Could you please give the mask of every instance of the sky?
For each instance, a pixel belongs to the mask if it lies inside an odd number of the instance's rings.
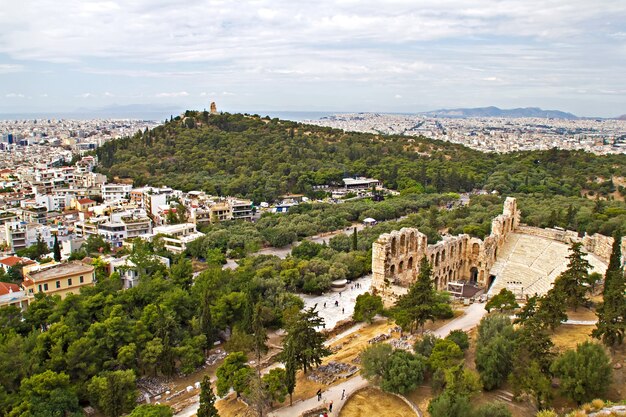
[[[331,0],[270,0],[247,1],[181,0],[3,0],[0,10],[0,113],[59,112],[133,105],[155,108],[208,108],[211,101],[217,102],[218,110],[235,111],[261,110],[415,112],[445,108],[495,106],[506,108],[531,106],[569,111],[581,116],[611,117],[626,113],[626,0]]]

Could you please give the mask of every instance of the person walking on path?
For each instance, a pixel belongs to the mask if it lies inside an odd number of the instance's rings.
[[[322,396],[322,392],[320,388],[317,392],[317,400],[320,401]]]
[[[345,396],[345,389],[342,390],[341,400],[344,400]]]
[[[329,412],[332,413],[333,403],[332,399],[329,404]]]

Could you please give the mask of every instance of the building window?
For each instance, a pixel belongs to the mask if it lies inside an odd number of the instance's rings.
[[[39,292],[42,292],[42,286],[40,283],[38,286]]]
[[[84,277],[82,276],[79,277],[79,282],[82,283],[84,282]]]
[[[71,286],[72,284],[72,279],[70,278],[66,281],[68,282],[68,286]]]
[[[48,291],[48,284],[46,283],[44,283],[43,287],[44,285],[44,291]]]

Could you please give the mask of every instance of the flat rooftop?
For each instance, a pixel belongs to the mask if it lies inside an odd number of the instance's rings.
[[[86,274],[94,272],[94,267],[78,263],[71,263],[66,263],[47,268],[39,271],[28,273],[28,276],[34,281],[45,281],[72,275],[77,275],[82,273]]]

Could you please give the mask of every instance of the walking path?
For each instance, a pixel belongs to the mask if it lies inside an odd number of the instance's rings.
[[[358,375],[340,384],[331,387],[327,390],[323,392],[322,401],[318,401],[316,397],[294,403],[291,407],[287,406],[269,413],[270,417],[296,417],[307,411],[311,410],[326,403],[333,401],[333,408],[336,414],[340,410],[350,395],[356,391],[368,385],[367,381],[359,375]],[[464,315],[431,332],[440,337],[444,337],[454,330],[468,330],[476,326],[487,312],[484,308],[484,304],[480,303],[476,303],[469,306],[465,311]],[[345,395],[342,401],[342,391],[345,390]]]
[[[304,302],[304,308],[310,308],[317,304],[317,311],[320,317],[324,319],[325,328],[330,329],[334,328],[339,321],[352,317],[357,296],[358,296],[370,290],[371,282],[371,273],[355,280],[348,284],[344,290],[340,292],[330,291],[320,295],[297,294]]]
[[[284,407],[269,413],[268,416],[273,417],[296,417],[303,413],[333,401],[334,410],[336,414],[345,403],[348,397],[356,391],[368,385],[368,381],[358,375],[330,388],[323,392],[322,400],[318,401],[316,396],[308,399],[295,402],[292,406]],[[467,308],[462,316],[431,332],[440,337],[444,337],[454,330],[461,330],[466,331],[476,326],[487,312],[484,308],[485,303],[476,303],[471,305]],[[192,417],[197,411],[199,403],[196,403],[176,414],[176,417]],[[354,331],[358,330],[358,326],[353,328]],[[342,394],[345,389],[345,394],[342,400]]]

